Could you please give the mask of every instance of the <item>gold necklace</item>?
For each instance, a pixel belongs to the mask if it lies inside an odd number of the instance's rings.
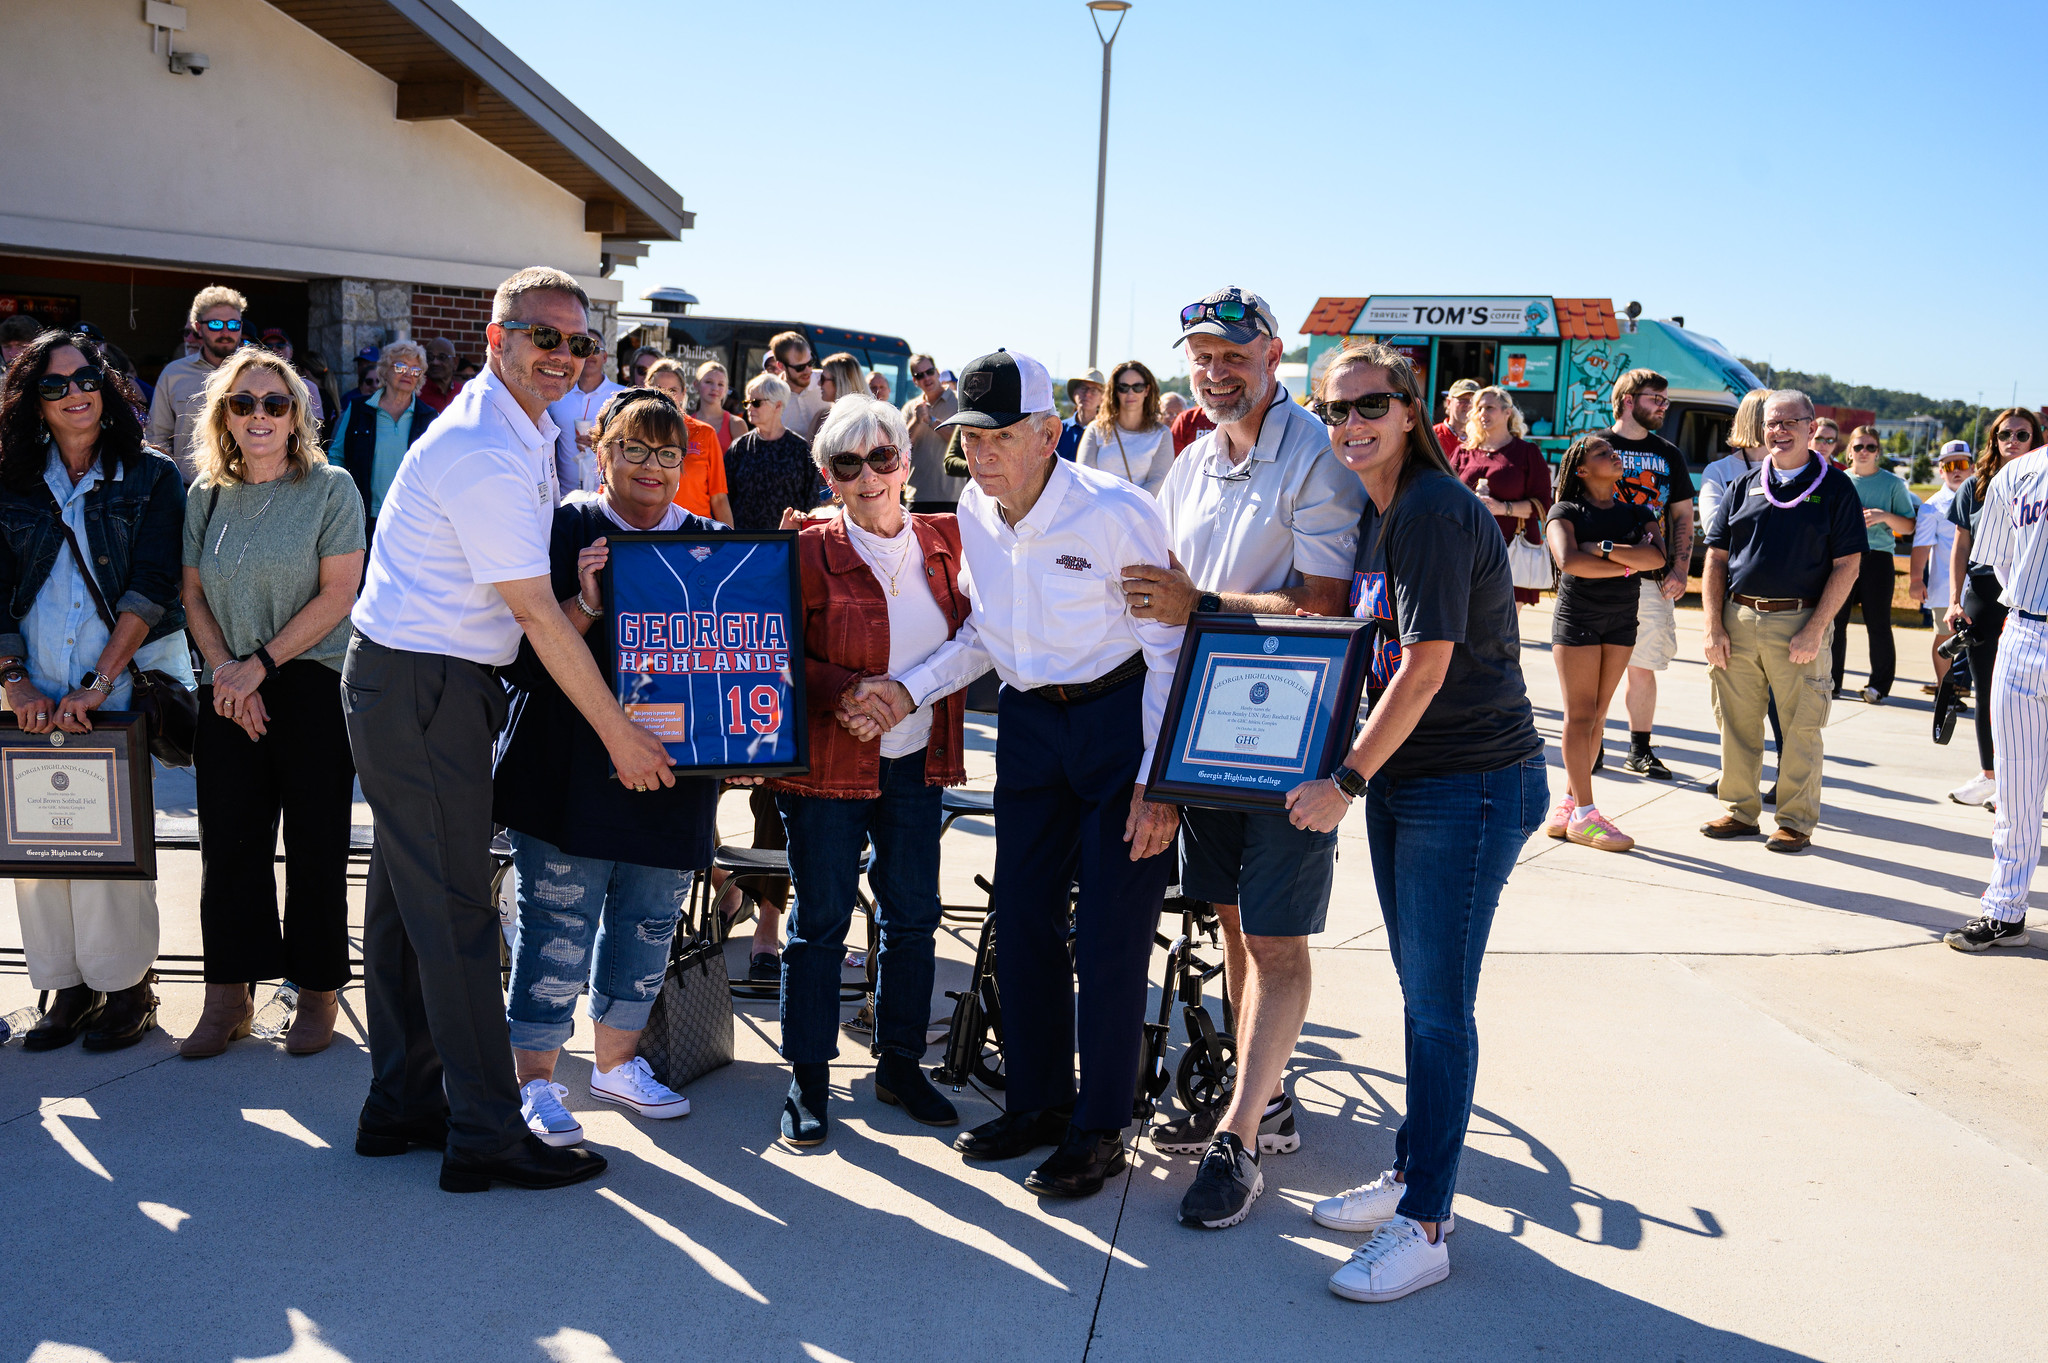
[[[892,570],[883,565],[881,552],[878,546],[890,544],[894,542],[853,527],[874,543],[869,547],[873,557],[872,567],[887,575],[887,590],[891,597],[899,596],[898,579],[908,560],[910,546],[909,537],[904,535],[901,549],[897,552],[895,566]]]

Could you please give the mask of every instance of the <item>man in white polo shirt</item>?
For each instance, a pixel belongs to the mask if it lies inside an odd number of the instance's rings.
[[[586,295],[566,273],[534,266],[505,281],[494,299],[487,370],[469,383],[407,454],[384,500],[341,680],[350,744],[377,829],[367,891],[364,938],[366,1014],[374,1077],[358,1124],[357,1153],[394,1156],[415,1145],[445,1148],[440,1185],[453,1192],[483,1191],[495,1180],[536,1188],[561,1186],[602,1173],[606,1161],[590,1151],[549,1147],[531,1135],[521,1113],[500,981],[498,913],[491,901],[492,752],[508,703],[495,669],[514,660],[522,635],[604,741],[621,781],[636,790],[674,784],[663,744],[627,719],[550,588],[550,533],[556,501],[555,428],[545,409],[567,391],[589,349]]]
[[[1328,428],[1294,400],[1276,378],[1284,347],[1270,309],[1258,296],[1230,286],[1185,309],[1182,336],[1195,400],[1216,425],[1178,458],[1159,493],[1176,565],[1127,565],[1122,585],[1133,616],[1184,625],[1194,612],[1343,615],[1364,501],[1363,485],[1331,454]],[[1337,835],[1294,827],[1285,811],[1259,812],[1189,807],[1182,812],[1182,889],[1187,896],[1214,903],[1222,926],[1227,988],[1236,1022],[1239,1076],[1229,1108],[1220,1115],[1200,1112],[1152,1128],[1151,1143],[1164,1152],[1205,1154],[1179,1212],[1183,1223],[1210,1229],[1239,1223],[1263,1187],[1259,1153],[1290,1153],[1300,1146],[1292,1106],[1284,1091],[1285,1068],[1305,1018],[1312,988],[1308,937],[1323,929],[1334,871]]]

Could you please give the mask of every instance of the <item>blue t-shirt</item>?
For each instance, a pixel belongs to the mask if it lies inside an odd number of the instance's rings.
[[[1772,485],[1771,492],[1781,503],[1797,499],[1795,506],[1772,506],[1761,481],[1773,466],[1768,460],[1738,476],[1715,511],[1704,543],[1728,552],[1728,593],[1766,598],[1795,598],[1819,600],[1838,557],[1861,556],[1868,544],[1859,496],[1847,475],[1815,456],[1787,483]],[[1820,467],[1817,487],[1813,466]]]
[[[1902,478],[1888,470],[1879,469],[1868,475],[1847,474],[1850,483],[1855,487],[1861,506],[1866,509],[1883,511],[1915,519],[1919,504]],[[1867,549],[1872,552],[1897,553],[1896,534],[1881,522],[1866,527]]]
[[[1388,776],[1413,778],[1502,770],[1543,752],[1519,663],[1519,638],[1511,572],[1499,526],[1474,493],[1449,473],[1427,469],[1416,473],[1383,515],[1368,497],[1360,522],[1351,599],[1353,617],[1377,621],[1367,685],[1368,705],[1376,705],[1398,669],[1404,645],[1439,640],[1455,644],[1443,684],[1404,743],[1380,770]]]

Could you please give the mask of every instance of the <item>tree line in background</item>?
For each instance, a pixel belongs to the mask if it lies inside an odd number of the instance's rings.
[[[1968,441],[1973,451],[1980,448],[1984,426],[2002,405],[1987,407],[1965,401],[1935,399],[1922,394],[1839,382],[1828,374],[1810,374],[1792,370],[1775,370],[1768,362],[1742,360],[1768,387],[1798,389],[1818,403],[1872,410],[1878,420],[1898,420],[1925,415],[1939,420],[1942,429],[1934,439],[1918,449],[1912,437],[1901,431],[1885,438],[1888,453],[1915,455],[1910,482],[1921,483],[1932,481],[1932,457],[1942,443],[1957,438]]]

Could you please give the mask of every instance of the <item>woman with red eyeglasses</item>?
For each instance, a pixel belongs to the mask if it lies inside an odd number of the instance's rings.
[[[1991,719],[1990,686],[2007,609],[2000,601],[2002,589],[1990,565],[1970,562],[1976,524],[1991,480],[2005,463],[2044,445],[2044,426],[2039,416],[2031,410],[2014,407],[1998,413],[1990,423],[1972,478],[1957,490],[1947,513],[1957,529],[1952,550],[1947,625],[1965,634],[1965,654],[1978,701],[1974,708],[1980,773],[1949,793],[1949,799],[1958,804],[1996,808],[1995,751]]]
[[[879,934],[875,1002],[876,1096],[929,1126],[956,1126],[958,1113],[921,1072],[933,985],[942,787],[963,783],[963,695],[957,692],[901,714],[876,683],[905,674],[957,634],[970,609],[960,578],[960,535],[954,514],[912,514],[904,507],[911,437],[903,415],[892,406],[855,393],[834,402],[812,452],[844,505],[840,515],[805,525],[800,535],[805,680],[811,728],[809,772],[771,782],[785,827],[795,901],[782,960],[782,1049],[794,1075],[781,1118],[781,1136],[796,1146],[816,1145],[827,1138],[828,1066],[838,1053],[839,987],[846,934],[855,908],[863,848],[872,839],[875,857],[867,878],[875,893]]]

